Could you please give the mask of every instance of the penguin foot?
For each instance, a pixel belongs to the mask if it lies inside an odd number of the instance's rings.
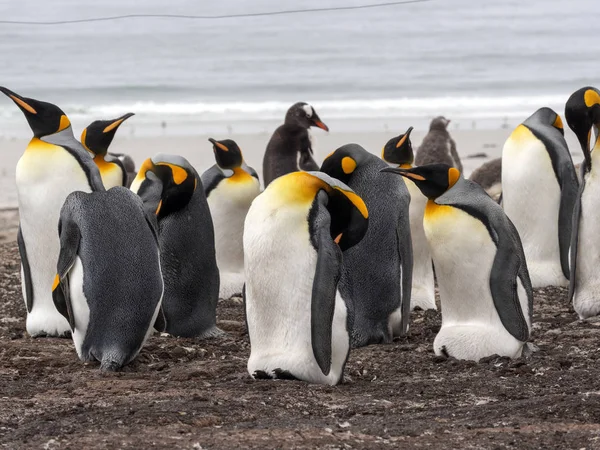
[[[256,370],[252,375],[253,378],[258,380],[263,379],[272,379],[272,378],[267,372],[260,370]]]
[[[216,326],[213,326],[213,327],[202,333],[196,337],[196,339],[201,340],[210,339],[214,339],[223,337],[227,335],[228,334]]]
[[[275,369],[274,370],[275,378],[279,379],[290,380],[300,380],[289,372],[290,371],[279,369],[281,368],[277,368]]]

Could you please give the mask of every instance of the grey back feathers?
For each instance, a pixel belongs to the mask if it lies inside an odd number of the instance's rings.
[[[429,164],[442,163],[457,168],[461,173],[463,169],[454,141],[447,130],[448,120],[441,116],[433,119],[431,123],[429,132],[424,138],[415,156],[415,165],[419,166]]]
[[[500,206],[491,199],[478,184],[461,177],[451,189],[434,201],[440,205],[449,205],[464,211],[484,224],[497,249],[490,275],[490,287],[494,304],[504,327],[514,337],[523,342],[528,340],[530,331],[525,319],[527,315],[531,324],[533,307],[533,292],[523,248],[517,230]],[[527,294],[528,311],[523,311],[519,302],[517,287],[517,278],[520,279]]]
[[[68,196],[61,211],[59,226],[61,246],[58,268],[59,275],[73,265],[75,255],[80,258],[83,268],[83,290],[90,310],[89,321],[81,352],[82,360],[96,359],[101,361],[103,369],[114,370],[129,362],[137,354],[145,339],[162,296],[163,288],[160,266],[158,245],[155,234],[144,213],[141,200],[125,187],[115,187],[108,191],[91,193],[75,192]]]
[[[496,158],[483,164],[473,172],[469,178],[472,181],[480,185],[485,191],[497,184],[501,183],[502,165],[502,158]]]

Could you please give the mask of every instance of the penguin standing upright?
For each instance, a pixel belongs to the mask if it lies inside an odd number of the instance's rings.
[[[333,385],[342,381],[344,367],[350,350],[350,334],[352,327],[352,310],[340,293],[337,284],[342,270],[342,253],[360,241],[368,226],[368,211],[363,201],[348,187],[324,174],[317,172],[295,172],[277,178],[253,202],[247,214],[244,229],[244,245],[246,282],[244,293],[246,315],[251,351],[247,368],[253,378],[286,378]]]
[[[82,146],[94,154],[94,161],[99,168],[103,183],[106,189],[116,186],[127,186],[127,172],[122,161],[118,158],[107,154],[108,149],[119,126],[130,117],[134,115],[132,112],[113,120],[102,120],[94,121],[83,130],[81,137]]]
[[[578,190],[578,181],[570,154],[565,140],[562,122],[559,116],[550,108],[541,108],[515,129],[504,144],[502,156],[502,203],[506,213],[516,227],[521,238],[527,261],[533,288],[549,286],[566,286],[569,278],[569,248],[571,235],[573,210]]]
[[[217,141],[212,138],[208,140],[213,144],[216,164],[200,175],[209,206],[215,232],[215,246],[217,263],[220,274],[220,281],[219,298],[227,299],[236,294],[241,294],[244,280],[243,228],[246,215],[251,203],[260,192],[260,183],[256,171],[245,164],[240,148],[233,140],[227,140]]]
[[[358,244],[344,254],[342,276],[338,287],[343,299],[353,305],[354,322],[351,344],[356,347],[379,343],[390,343],[394,336],[403,335],[407,330],[410,311],[413,261],[409,215],[410,194],[403,181],[398,178],[380,176],[379,171],[389,165],[357,144],[347,144],[337,149],[324,160],[321,170],[346,184],[363,199],[369,210],[369,227],[365,236]]]
[[[60,246],[57,232],[60,210],[67,196],[74,191],[92,192],[104,190],[99,171],[91,156],[74,137],[69,119],[60,108],[52,104],[21,96],[1,86],[0,91],[9,97],[23,112],[34,134],[24,153],[17,163],[16,176],[20,223],[17,239],[21,260],[22,290],[28,313],[26,324],[27,332],[32,336],[62,336],[69,333],[69,324],[55,308],[52,298],[52,288]]]
[[[312,106],[303,102],[298,102],[290,107],[286,114],[284,124],[276,129],[267,146],[263,161],[263,176],[264,186],[267,187],[272,180],[284,174],[300,170],[311,171],[320,169],[312,157],[313,151],[309,130],[313,125],[329,132],[328,127],[323,123]]]
[[[411,305],[413,309],[418,307],[424,310],[429,309],[437,309],[435,301],[435,285],[431,254],[423,227],[423,218],[427,199],[410,178],[403,178],[410,195],[410,202],[409,213],[413,258]],[[391,165],[405,169],[411,169],[414,158],[410,135],[413,128],[411,126],[405,133],[391,139],[387,142],[382,151],[382,159]]]
[[[447,164],[456,168],[462,172],[462,164],[456,148],[455,142],[451,137],[447,129],[450,120],[440,116],[433,119],[430,124],[430,129],[428,133],[424,138],[416,153],[415,164],[417,166],[435,163],[440,163]]]
[[[157,323],[156,328],[176,336],[187,337],[211,337],[219,335],[221,331],[216,327],[216,311],[219,289],[219,273],[215,257],[214,232],[209,209],[199,176],[187,160],[179,156],[159,154],[143,163],[137,176],[130,189],[140,196],[149,215],[155,215],[157,220],[162,272],[165,286],[162,308],[166,322],[166,328]]]
[[[146,216],[141,199],[125,187],[116,187],[105,192],[74,192],[68,196],[61,210],[59,223],[60,249],[52,295],[57,309],[69,321],[73,339],[79,358],[83,361],[100,360],[101,370],[116,371],[135,358],[150,333],[159,313],[163,290],[159,251],[154,218]]]
[[[600,197],[600,133],[596,138],[595,144],[591,152],[589,148],[592,128],[600,128],[600,90],[592,87],[584,87],[571,95],[566,104],[565,115],[568,125],[575,133],[580,143],[585,158],[581,166],[581,182],[573,213],[573,224],[570,251],[570,275],[569,300],[573,301],[574,309],[582,319],[588,318],[600,314],[600,243],[598,238],[600,234],[600,210],[597,205]]]
[[[532,316],[533,294],[525,257],[518,232],[501,207],[490,198],[479,185],[462,177],[457,169],[444,164],[433,164],[410,169],[386,168],[382,172],[392,172],[413,180],[428,199],[424,219],[424,228],[432,252],[441,301],[442,326],[434,341],[435,354],[477,361],[484,357],[496,354],[513,358],[519,357],[530,335]]]

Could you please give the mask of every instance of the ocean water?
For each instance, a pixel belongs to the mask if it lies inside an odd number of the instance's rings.
[[[596,55],[597,25],[600,21],[600,0],[507,0],[494,2],[477,0],[434,0],[420,3],[361,10],[210,20],[187,20],[144,18],[52,26],[0,24],[0,84],[26,96],[57,103],[75,123],[84,124],[99,118],[113,118],[130,111],[137,114],[128,124],[135,135],[221,133],[263,133],[274,128],[292,103],[303,100],[313,104],[323,120],[338,131],[378,131],[411,125],[424,129],[432,116],[442,114],[452,119],[455,127],[481,129],[515,125],[541,106],[552,106],[562,115],[569,94],[583,85],[600,85],[600,64]],[[131,2],[75,0],[0,0],[0,20],[52,21],[138,13],[216,15],[368,4],[379,0],[253,0],[223,0],[216,2],[185,0]],[[29,130],[17,106],[3,96],[0,100],[0,137],[28,136]]]

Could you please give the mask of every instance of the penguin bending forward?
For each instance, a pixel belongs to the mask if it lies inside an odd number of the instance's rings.
[[[344,367],[349,353],[353,311],[339,293],[338,284],[342,269],[342,253],[360,241],[368,228],[368,213],[364,202],[348,187],[324,174],[317,172],[295,172],[277,178],[253,202],[247,214],[244,229],[244,245],[246,284],[244,290],[245,309],[251,350],[248,366],[249,374],[255,378],[274,378],[297,379],[315,383],[334,385],[342,380]]]
[[[310,127],[315,126],[329,132],[328,127],[323,123],[312,106],[303,102],[298,102],[290,107],[286,114],[284,124],[276,129],[267,146],[263,161],[263,180],[265,189],[272,180],[284,174],[300,170],[315,171],[320,168],[313,159],[313,148],[309,131]]]
[[[151,332],[159,314],[163,291],[158,242],[154,218],[146,215],[140,198],[125,187],[115,187],[108,191],[91,193],[75,192],[68,196],[61,210],[59,223],[60,251],[52,294],[56,308],[69,322],[73,339],[79,358],[83,361],[101,361],[101,370],[114,371],[133,361]]]
[[[217,336],[223,333],[216,327],[216,310],[219,288],[219,272],[216,264],[213,226],[208,205],[198,174],[186,159],[173,155],[160,154],[144,161],[136,178],[132,184],[131,190],[139,195],[143,201],[145,210],[157,220],[162,273],[165,286],[162,308],[167,326],[159,323],[154,326],[160,331],[164,331],[175,336],[205,338]]]
[[[410,169],[386,168],[381,172],[392,172],[413,180],[428,199],[424,219],[424,228],[432,252],[441,301],[442,326],[434,341],[435,354],[477,361],[484,357],[496,354],[513,358],[520,356],[524,345],[529,339],[531,329],[533,297],[525,256],[517,230],[498,204],[493,201],[478,184],[463,178],[458,170],[445,164],[433,164]]]
[[[427,309],[437,309],[435,301],[435,285],[431,254],[423,227],[423,218],[427,199],[410,178],[403,178],[410,195],[409,215],[413,257],[411,304],[412,309],[416,308]],[[392,166],[408,169],[413,167],[414,156],[410,138],[410,134],[413,128],[410,127],[407,132],[391,139],[387,142],[382,151],[382,159]]]
[[[379,171],[389,165],[357,144],[347,144],[334,151],[324,160],[321,170],[346,184],[363,199],[369,210],[369,227],[364,238],[355,246],[344,254],[342,275],[339,285],[339,290],[343,299],[353,305],[354,321],[352,345],[356,347],[380,343],[390,343],[394,337],[406,334],[410,311],[413,260],[409,216],[410,195],[404,182],[396,177],[381,177]]]
[[[533,288],[549,286],[566,286],[569,278],[569,248],[571,236],[573,210],[578,190],[578,181],[574,166],[564,136],[562,121],[556,112],[549,108],[541,108],[515,129],[504,144],[502,156],[502,205],[507,215],[517,228],[523,244]]]
[[[600,196],[600,134],[597,135],[594,147],[590,153],[590,140],[593,127],[600,128],[600,91],[592,87],[584,87],[571,95],[566,104],[565,114],[568,125],[575,133],[580,143],[585,158],[581,166],[581,182],[574,210],[570,254],[570,275],[569,300],[573,302],[573,307],[582,320],[600,314],[600,242],[598,238],[600,234],[600,211],[598,207],[598,200]]]
[[[241,295],[244,279],[243,228],[246,215],[251,203],[260,192],[260,183],[256,171],[245,164],[240,148],[233,140],[227,140],[217,141],[213,139],[208,139],[213,145],[216,164],[203,173],[201,177],[203,187],[209,206],[215,232],[215,242],[216,258],[220,274],[220,281],[219,298],[227,299],[237,294]]]
[[[107,153],[110,145],[119,126],[130,117],[134,115],[132,112],[113,120],[102,120],[94,121],[84,129],[81,135],[81,142],[84,148],[94,154],[94,161],[99,168],[103,183],[106,189],[116,186],[127,186],[127,171],[122,161],[118,158]]]
[[[0,91],[9,97],[23,112],[34,135],[17,164],[16,177],[20,223],[17,239],[21,260],[21,270],[22,290],[28,314],[26,324],[27,331],[32,337],[68,335],[70,331],[68,322],[55,308],[52,298],[52,288],[60,246],[58,236],[56,232],[61,208],[70,193],[76,191],[90,192],[104,190],[99,171],[91,156],[74,137],[69,119],[60,108],[52,104],[23,97],[1,86]]]

